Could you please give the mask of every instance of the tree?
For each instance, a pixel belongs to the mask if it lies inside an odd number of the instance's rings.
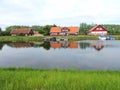
[[[88,30],[90,30],[94,25],[95,24],[90,24],[82,23],[80,24],[79,33],[83,35],[87,35],[88,34]]]
[[[0,36],[2,36],[2,29],[0,27]]]

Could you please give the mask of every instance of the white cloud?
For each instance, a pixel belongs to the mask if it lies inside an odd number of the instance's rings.
[[[111,23],[120,24],[119,20],[120,12],[120,4],[119,6],[120,1],[118,0],[1,0],[0,3],[1,3],[0,8],[0,27],[2,27],[2,25],[16,25],[14,24],[23,25],[42,25],[49,24],[66,25],[79,25],[80,22],[95,23]]]

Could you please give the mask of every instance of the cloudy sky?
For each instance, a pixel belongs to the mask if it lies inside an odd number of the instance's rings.
[[[80,26],[78,25],[82,22],[100,24],[120,24],[120,0],[0,0],[0,27],[4,28],[11,25],[31,25],[29,26],[36,25],[41,25],[54,24],[62,26]]]

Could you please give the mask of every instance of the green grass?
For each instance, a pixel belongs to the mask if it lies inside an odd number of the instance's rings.
[[[1,67],[0,72],[0,90],[120,90],[120,71],[94,71],[72,70],[54,70],[36,69],[32,69],[18,68],[20,69],[15,68],[11,68],[3,69]]]
[[[48,37],[52,37],[50,36],[0,36],[0,42],[37,42],[42,41],[42,38]],[[56,36],[56,38],[66,38],[70,40],[68,41],[73,41],[86,40],[98,40],[98,36],[92,36],[84,35],[81,35],[77,36]],[[120,35],[116,35],[115,38],[115,40],[120,40]],[[54,37],[54,36],[53,35],[53,37]]]
[[[45,37],[41,36],[43,37],[39,36],[26,36],[28,37],[24,36],[0,36],[0,42],[37,42],[42,41],[42,38],[49,37],[51,36],[43,36]],[[99,39],[95,36],[58,36],[55,38],[67,38],[71,41],[85,40],[92,40],[95,39],[93,40]],[[53,37],[54,37],[54,36],[53,35]]]
[[[0,42],[30,42],[37,41],[41,41],[41,38],[43,37],[33,36],[27,36],[29,37],[25,36],[0,36]]]

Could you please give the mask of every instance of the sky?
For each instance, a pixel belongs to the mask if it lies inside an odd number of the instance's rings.
[[[9,26],[14,25],[30,25],[28,26],[37,25],[51,25],[55,24],[61,26],[79,26],[81,22],[96,24],[120,24],[120,0],[0,0],[0,26],[3,30],[4,29]]]

